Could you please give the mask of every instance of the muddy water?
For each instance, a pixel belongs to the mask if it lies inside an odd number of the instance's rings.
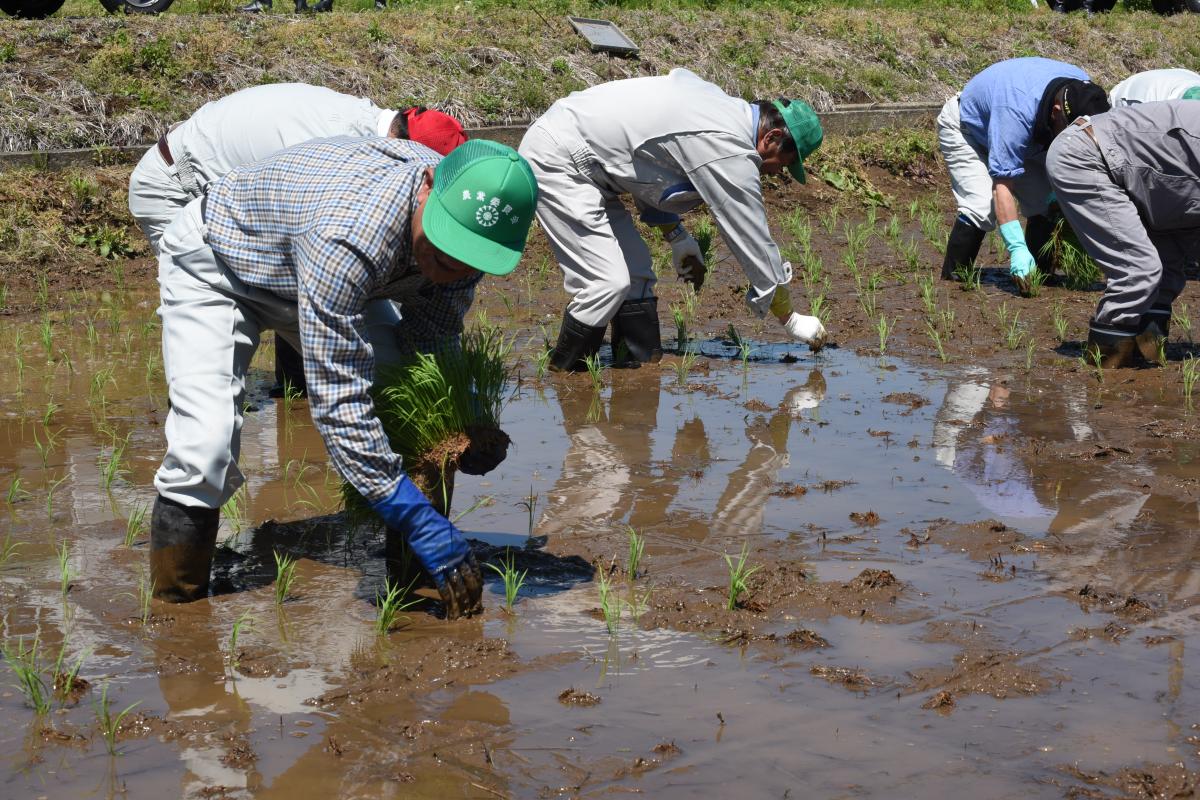
[[[1144,435],[1130,440],[1111,388],[1073,388],[977,369],[936,370],[834,350],[781,364],[782,350],[760,345],[745,369],[718,340],[700,343],[705,356],[682,379],[672,367],[608,373],[598,396],[584,377],[518,384],[504,420],[516,446],[500,469],[482,478],[460,476],[455,503],[461,526],[487,545],[516,547],[530,574],[511,616],[493,577],[484,618],[450,625],[419,608],[386,638],[375,635],[373,598],[382,576],[382,539],[376,531],[350,529],[334,514],[336,487],[304,405],[264,399],[268,360],[258,362],[242,446],[248,498],[226,524],[213,599],[183,607],[154,606],[143,626],[136,597],[146,534],[122,544],[130,510],[151,503],[165,407],[150,305],[134,300],[94,323],[101,332],[90,345],[81,319],[55,318],[49,361],[37,319],[17,324],[23,335],[0,355],[7,375],[24,374],[0,395],[0,489],[21,478],[0,524],[19,549],[0,568],[3,641],[36,635],[47,662],[64,647],[92,688],[77,702],[38,718],[15,689],[0,689],[0,797],[404,797],[587,796],[638,791],[657,797],[723,794],[830,797],[1059,797],[1102,774],[1140,766],[1164,787],[1171,763],[1196,771],[1200,717],[1197,671],[1196,461],[1193,446]],[[648,540],[643,568],[634,581],[613,569],[614,591],[625,605],[613,636],[602,622],[592,564],[623,566],[630,524]],[[758,571],[740,609],[724,610],[725,555],[745,548]],[[94,700],[105,683],[115,712],[137,702],[108,756],[95,717]],[[272,592],[274,549],[301,556],[293,599],[277,607]],[[785,638],[801,629],[829,646],[807,649]],[[66,543],[70,577],[64,595],[56,549]],[[118,470],[104,478],[114,445],[128,439]],[[239,617],[250,621],[234,647],[229,632]],[[1143,413],[1178,418],[1170,407]]]

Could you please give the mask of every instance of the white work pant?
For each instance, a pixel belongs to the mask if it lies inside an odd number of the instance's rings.
[[[154,481],[159,494],[186,506],[218,508],[245,482],[238,465],[247,371],[263,330],[271,330],[300,351],[297,302],[242,283],[205,243],[200,199],[189,203],[162,232],[159,271],[164,368],[171,405],[165,427],[168,448]],[[371,301],[366,312],[366,326],[377,364],[394,363],[399,357],[394,328],[400,317],[391,301]]]
[[[959,215],[981,230],[992,230],[997,226],[993,204],[993,180],[987,169],[987,155],[967,140],[962,131],[958,95],[945,103],[937,119],[937,130],[940,149],[947,166]],[[1013,180],[1013,191],[1023,216],[1028,217],[1044,214],[1048,208],[1051,189],[1044,165],[1044,152],[1026,161],[1024,174]]]
[[[594,327],[606,326],[625,300],[651,298],[656,280],[649,249],[637,230],[633,218],[618,194],[601,188],[584,173],[544,126],[534,123],[522,140],[519,151],[530,163],[539,187],[537,218],[551,245],[552,250],[563,274],[564,289],[572,296],[566,311],[579,322]]]
[[[160,241],[167,226],[195,196],[185,190],[177,168],[166,163],[157,146],[153,146],[143,156],[131,174],[128,195],[129,210],[157,255],[160,251]]]

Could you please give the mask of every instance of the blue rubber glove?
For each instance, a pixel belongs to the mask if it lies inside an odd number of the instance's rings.
[[[481,571],[464,537],[451,522],[436,511],[426,498],[407,477],[403,477],[394,492],[388,499],[373,504],[373,508],[388,526],[403,533],[416,556],[432,577],[446,607],[447,617],[453,619],[463,615],[469,616],[480,611],[483,583]]]
[[[1028,247],[1019,221],[1013,220],[1000,226],[999,231],[1010,255],[1010,274],[1022,289],[1025,290],[1026,279],[1036,268],[1036,259]]]

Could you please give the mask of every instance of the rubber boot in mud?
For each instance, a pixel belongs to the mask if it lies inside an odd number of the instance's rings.
[[[1136,341],[1137,331],[1113,326],[1099,325],[1093,321],[1090,325],[1088,337],[1084,350],[1084,355],[1089,366],[1099,366],[1103,369],[1117,369],[1135,367],[1138,348]]]
[[[390,587],[399,588],[406,593],[413,590],[423,588],[435,588],[435,584],[431,576],[425,569],[408,543],[407,539],[401,531],[388,527],[385,532],[385,557],[386,579]]]
[[[962,268],[970,269],[974,265],[986,233],[960,217],[956,219],[948,239],[941,275],[943,280],[957,280],[956,273]]]
[[[275,385],[270,388],[268,395],[273,398],[280,398],[284,396],[286,386],[290,386],[294,394],[299,397],[307,397],[307,391],[306,380],[303,368],[303,360],[301,354],[283,339],[277,337],[275,349]]]
[[[644,363],[657,363],[662,360],[661,332],[657,311],[657,297],[635,300],[627,300],[621,305],[612,321],[611,343],[613,354],[613,366],[635,368]]]
[[[175,501],[159,496],[153,508],[150,535],[150,573],[154,598],[173,603],[190,602],[207,596],[219,522],[219,510],[185,506]]]
[[[1169,336],[1172,311],[1171,306],[1155,305],[1141,317],[1136,338],[1137,350],[1149,365],[1162,366],[1165,359],[1165,346]]]
[[[603,341],[606,326],[588,326],[576,320],[569,313],[565,312],[556,345],[550,356],[550,370],[558,372],[586,370],[584,359],[596,354]]]

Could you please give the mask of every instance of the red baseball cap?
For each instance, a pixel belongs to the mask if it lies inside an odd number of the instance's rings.
[[[430,109],[409,108],[404,111],[408,129],[408,138],[426,146],[444,156],[448,155],[453,150],[467,140],[462,125],[453,117],[442,112]]]

